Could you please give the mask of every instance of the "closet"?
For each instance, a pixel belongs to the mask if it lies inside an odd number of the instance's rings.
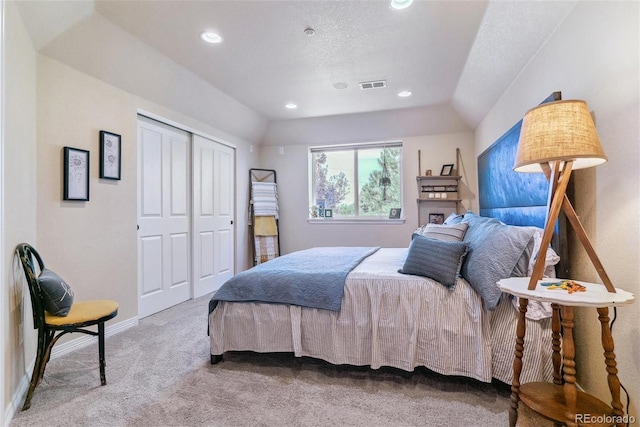
[[[234,208],[235,204],[235,149],[207,138],[139,115],[138,125],[138,315],[142,318],[192,298],[196,298],[213,291],[234,274],[235,256]]]

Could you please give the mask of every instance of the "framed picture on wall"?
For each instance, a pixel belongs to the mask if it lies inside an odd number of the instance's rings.
[[[105,131],[100,131],[100,178],[116,180],[121,180],[121,137],[120,135]]]
[[[63,200],[89,201],[89,151],[70,147],[64,147],[64,158],[63,162],[64,174]]]

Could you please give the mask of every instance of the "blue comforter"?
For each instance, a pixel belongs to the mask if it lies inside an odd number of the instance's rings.
[[[379,249],[378,247],[318,247],[289,254],[279,257],[240,273],[228,280],[213,296],[209,304],[209,314],[215,309],[218,301],[232,301],[277,303],[339,311],[341,305],[346,277],[361,261]]]

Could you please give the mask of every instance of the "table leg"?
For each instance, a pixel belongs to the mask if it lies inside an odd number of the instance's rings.
[[[524,345],[524,339],[526,332],[526,314],[528,303],[528,299],[520,298],[519,303],[519,314],[516,331],[516,340],[513,365],[513,374],[511,392],[511,402],[509,416],[509,423],[510,427],[515,427],[517,422],[518,413],[520,382],[520,376],[522,369],[522,361]]]
[[[556,303],[551,304],[552,310],[552,319],[551,323],[552,335],[552,344],[553,380],[554,384],[561,385],[562,383],[562,365],[561,342],[560,306]]]
[[[601,323],[601,339],[605,358],[606,368],[608,375],[607,379],[609,388],[612,398],[611,404],[615,415],[622,417],[624,415],[623,408],[620,399],[620,382],[617,373],[618,373],[614,350],[614,343],[609,324],[608,308],[606,307],[596,309],[599,314],[599,319]],[[623,424],[617,424],[621,426]]]
[[[563,334],[563,366],[564,390],[567,411],[565,415],[566,417],[566,425],[569,427],[577,426],[576,421],[577,395],[577,389],[575,383],[576,379],[575,358],[575,348],[573,336],[574,316],[574,311],[572,306],[561,306],[561,310]]]

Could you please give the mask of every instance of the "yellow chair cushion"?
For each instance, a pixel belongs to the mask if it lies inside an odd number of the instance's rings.
[[[115,312],[119,306],[116,301],[108,300],[95,300],[89,301],[77,302],[73,304],[67,316],[54,316],[45,311],[45,324],[59,326],[63,325],[83,323],[93,321],[109,315]]]

